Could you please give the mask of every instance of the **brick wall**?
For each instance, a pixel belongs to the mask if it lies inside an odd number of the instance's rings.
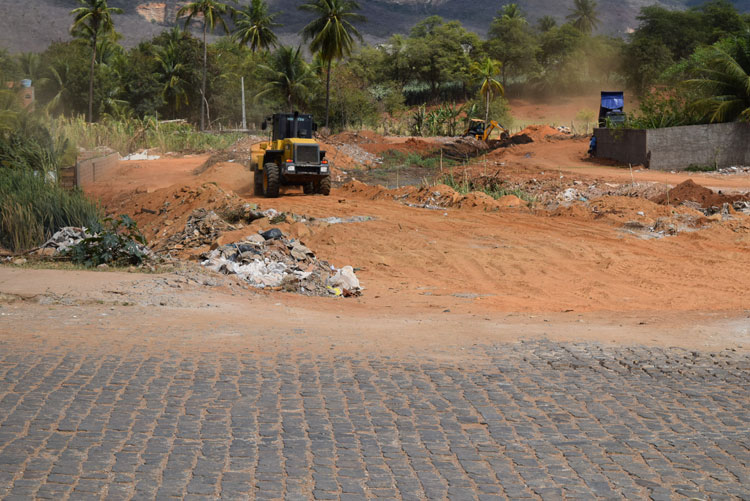
[[[88,184],[105,179],[118,167],[120,158],[119,153],[115,152],[100,156],[96,156],[79,160],[76,166],[76,182],[77,186],[82,187]]]
[[[627,164],[644,165],[654,170],[683,170],[692,165],[726,167],[737,165],[750,165],[750,124],[742,123],[726,123],[644,130],[622,129],[595,129],[594,133],[597,137],[597,156],[611,159]]]

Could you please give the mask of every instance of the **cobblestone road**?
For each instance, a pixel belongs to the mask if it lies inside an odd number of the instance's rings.
[[[106,355],[34,353],[0,348],[0,498],[221,498],[338,499],[389,498],[397,499],[646,498],[750,499],[750,356],[729,351],[712,354],[658,348],[607,348],[540,341],[478,348],[458,361],[446,362],[367,356],[332,355],[327,357],[288,356],[147,354],[136,352]]]

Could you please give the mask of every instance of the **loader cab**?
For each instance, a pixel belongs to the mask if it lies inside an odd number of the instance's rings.
[[[484,120],[475,119],[471,119],[467,130],[464,136],[471,136],[477,138],[482,138],[484,134],[486,128]]]
[[[277,141],[289,138],[295,138],[312,139],[314,130],[317,130],[317,125],[314,123],[312,115],[296,113],[278,113],[266,119],[263,123],[262,129],[266,130],[270,121],[272,128],[272,140]]]

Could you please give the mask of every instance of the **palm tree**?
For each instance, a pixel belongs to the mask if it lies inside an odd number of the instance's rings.
[[[48,80],[42,76],[44,72],[44,68],[42,65],[42,60],[40,54],[28,52],[30,53],[23,53],[18,56],[18,61],[20,66],[20,70],[23,77],[32,80],[35,86],[43,85]]]
[[[476,75],[477,79],[481,82],[480,91],[485,100],[485,123],[489,123],[489,109],[490,103],[495,97],[504,95],[504,89],[501,83],[495,78],[498,74],[502,63],[488,57],[481,63],[475,62],[472,66],[472,72]]]
[[[518,4],[514,3],[510,3],[503,6],[501,13],[503,19],[508,20],[516,20],[525,21],[523,14]]]
[[[60,67],[50,66],[49,71],[52,76],[51,80],[52,82],[55,94],[50,100],[45,107],[46,113],[57,113],[64,114],[65,110],[65,103],[69,101],[70,68],[67,62],[60,62]]]
[[[122,9],[108,6],[106,0],[78,0],[80,7],[70,12],[74,15],[74,22],[71,28],[71,32],[75,37],[86,39],[91,44],[92,52],[89,80],[89,100],[88,119],[89,123],[93,122],[94,77],[94,73],[97,56],[97,43],[100,37],[105,37],[114,33],[114,25],[111,14],[122,14]]]
[[[572,22],[573,26],[583,33],[589,34],[601,23],[596,13],[597,5],[596,0],[574,0],[574,8],[566,18]]]
[[[327,65],[326,90],[326,128],[329,124],[330,90],[331,67],[333,60],[342,58],[350,55],[353,47],[353,36],[362,41],[362,36],[354,26],[354,22],[365,21],[365,17],[353,11],[361,9],[355,0],[309,0],[308,2],[300,6],[299,9],[315,13],[319,16],[309,23],[301,32],[305,41],[311,41],[310,48],[312,52],[319,52],[323,60]]]
[[[556,27],[557,23],[554,17],[547,15],[542,17],[538,21],[538,28],[541,33],[545,33],[551,30]]]
[[[278,40],[272,29],[283,25],[273,22],[279,13],[269,13],[266,1],[262,0],[252,0],[252,3],[243,9],[235,10],[233,14],[235,29],[233,35],[236,40],[242,45],[249,44],[251,51],[266,50],[276,47]]]
[[[208,29],[213,32],[217,23],[221,26],[224,31],[228,33],[229,30],[223,16],[230,12],[231,8],[225,3],[214,0],[196,0],[185,5],[177,11],[177,18],[185,18],[185,29],[187,30],[193,18],[200,16],[203,18],[203,45],[204,49],[202,82],[201,93],[201,131],[205,131],[205,121],[207,102],[206,91],[207,57],[207,49],[206,38]]]
[[[14,130],[18,123],[19,111],[17,95],[11,90],[0,88],[0,134],[8,133]]]
[[[301,56],[301,49],[281,46],[274,54],[270,65],[259,65],[267,74],[267,82],[255,98],[259,98],[269,94],[276,93],[280,94],[286,103],[290,112],[305,101],[310,87],[315,81],[315,76],[308,65]]]
[[[162,92],[162,97],[168,105],[172,107],[173,113],[172,118],[175,118],[182,104],[188,105],[187,82],[185,78],[186,65],[180,61],[179,52],[174,42],[170,41],[167,45],[162,47],[155,46],[154,57],[159,66],[158,74],[164,81]]]
[[[692,103],[693,107],[705,115],[711,122],[750,121],[750,33],[746,33],[724,40],[706,48],[697,60],[696,67],[689,70],[695,77],[684,82],[688,87],[693,89],[703,96]]]

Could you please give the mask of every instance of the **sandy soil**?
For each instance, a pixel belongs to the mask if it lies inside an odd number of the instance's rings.
[[[43,324],[79,311],[75,335],[66,329],[66,340],[100,338],[102,324],[113,330],[142,326],[129,342],[170,343],[178,336],[185,344],[220,343],[226,336],[252,350],[271,340],[285,349],[351,349],[388,350],[446,349],[529,336],[704,347],[750,345],[750,216],[738,213],[709,218],[692,208],[659,205],[643,198],[616,196],[561,205],[557,210],[531,209],[521,204],[496,202],[483,195],[453,196],[454,203],[437,210],[406,205],[432,195],[430,189],[409,188],[395,191],[353,183],[334,189],[330,197],[304,196],[296,189],[275,200],[252,196],[252,175],[241,162],[221,162],[204,169],[208,155],[123,163],[111,178],[85,188],[111,212],[133,215],[152,243],[162,242],[181,229],[194,209],[244,203],[315,218],[365,216],[372,220],[348,224],[280,224],[282,230],[299,238],[321,258],[339,267],[352,264],[365,288],[363,297],[344,299],[302,297],[290,294],[261,292],[225,278],[185,278],[185,274],[154,275],[37,270],[0,266],[0,311],[22,318],[24,328],[59,343],[60,328],[41,334]],[[750,191],[750,175],[684,174],[596,165],[585,158],[586,140],[548,137],[541,133],[534,143],[497,150],[471,164],[467,171],[476,175],[489,170],[510,179],[532,182],[623,185],[634,182],[674,186],[690,178],[701,186],[743,193]],[[351,140],[375,153],[395,146],[408,150],[409,140],[364,134]],[[665,221],[691,221],[670,237],[641,230]],[[221,238],[224,243],[272,226],[264,218]],[[207,247],[176,251],[176,255],[193,263]],[[337,162],[338,169],[350,169],[345,156]],[[426,145],[412,140],[415,150],[424,151]],[[569,112],[581,104],[571,101]]]

